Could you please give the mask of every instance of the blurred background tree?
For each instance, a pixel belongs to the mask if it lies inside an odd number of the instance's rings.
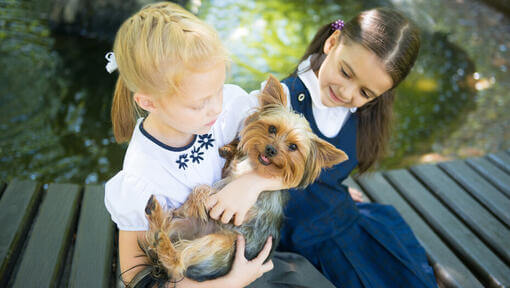
[[[270,72],[282,79],[292,71],[318,27],[337,18],[349,19],[360,11],[379,6],[387,6],[397,8],[414,20],[422,30],[422,47],[418,61],[410,76],[398,89],[395,126],[389,155],[379,168],[396,168],[424,161],[480,155],[510,147],[509,76],[510,18],[503,8],[496,8],[478,0],[446,1],[392,0],[352,0],[348,1],[306,0],[268,1],[195,0],[178,2],[216,28],[232,54],[233,61],[228,82],[239,85],[248,91],[257,89]],[[14,177],[37,179],[43,181],[102,182],[120,170],[125,147],[114,142],[109,115],[111,98],[117,74],[106,73],[104,55],[110,51],[115,33],[124,19],[144,5],[157,1],[139,0],[0,0],[0,120],[0,179],[9,180]]]

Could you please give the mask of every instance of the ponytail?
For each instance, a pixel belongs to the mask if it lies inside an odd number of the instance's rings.
[[[133,130],[136,124],[136,119],[141,115],[140,110],[134,100],[132,92],[128,88],[122,79],[120,75],[119,76],[116,85],[113,100],[111,111],[111,118],[113,125],[113,131],[117,143],[121,143],[128,142],[132,136]]]
[[[394,89],[390,89],[378,97],[359,108],[357,112],[358,116],[357,147],[358,169],[360,174],[364,173],[373,168],[374,164],[384,156],[387,150],[388,140],[391,136],[393,117],[393,104],[395,97]]]

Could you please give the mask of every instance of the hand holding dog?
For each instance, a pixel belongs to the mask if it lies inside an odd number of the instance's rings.
[[[271,260],[264,263],[270,253],[272,245],[272,237],[268,238],[263,248],[256,258],[248,261],[245,257],[245,239],[240,235],[238,235],[236,245],[236,254],[231,271],[225,276],[225,280],[229,279],[228,283],[233,287],[243,287],[247,286],[267,272],[273,269],[273,264]]]
[[[257,200],[259,194],[263,191],[269,191],[283,189],[285,188],[280,178],[268,178],[260,176],[253,172],[242,176],[228,184],[221,190],[217,193],[210,196],[207,201],[206,206],[209,211],[210,217],[216,220],[221,220],[222,223],[229,223],[233,216],[234,218],[234,225],[238,226],[242,224],[247,213]]]

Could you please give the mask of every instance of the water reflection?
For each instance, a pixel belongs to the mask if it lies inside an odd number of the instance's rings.
[[[8,180],[14,177],[39,179],[45,181],[102,182],[120,169],[125,147],[115,144],[112,137],[109,112],[115,77],[106,73],[104,55],[111,48],[112,43],[61,35],[51,35],[44,13],[30,13],[35,10],[41,12],[34,5],[39,2],[1,1],[0,6],[0,100],[0,178]],[[362,10],[378,6],[392,6],[390,1],[226,1],[212,0],[197,6],[198,15],[216,28],[232,53],[233,60],[230,81],[248,90],[256,89],[269,72],[283,78],[292,71],[319,25],[338,18],[348,19]],[[433,144],[449,135],[463,120],[466,111],[474,107],[474,65],[463,48],[451,43],[445,34],[424,29],[421,54],[415,69],[398,91],[399,95],[396,104],[397,124],[392,143],[392,155],[384,163],[384,167],[397,167],[408,164],[409,156],[428,152]]]

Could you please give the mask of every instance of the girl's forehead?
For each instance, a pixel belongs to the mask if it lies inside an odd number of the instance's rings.
[[[220,62],[211,65],[207,65],[200,69],[186,71],[181,77],[179,93],[181,97],[185,101],[199,101],[204,98],[206,98],[217,93],[219,89],[222,89],[226,78],[226,70],[225,63]]]
[[[366,87],[372,91],[378,96],[391,88],[393,84],[392,78],[387,71],[382,60],[373,52],[367,49],[361,45],[353,42],[348,44],[340,43],[335,52],[335,63],[347,68],[349,74],[355,74],[355,77],[361,85]]]

